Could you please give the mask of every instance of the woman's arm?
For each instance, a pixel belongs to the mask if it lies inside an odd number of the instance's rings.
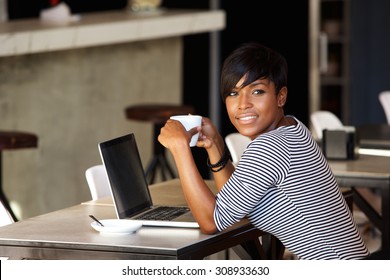
[[[173,120],[168,120],[166,124],[162,129],[158,139],[162,145],[169,149],[172,154],[176,164],[185,198],[193,214],[199,225],[202,232],[209,234],[215,233],[217,229],[215,224],[213,215],[216,201],[214,195],[205,183],[198,170],[194,161],[189,144],[191,138],[193,134],[197,133],[196,129],[187,132],[181,124],[180,122]]]

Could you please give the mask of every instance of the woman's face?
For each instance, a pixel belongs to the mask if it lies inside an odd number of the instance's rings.
[[[250,137],[252,139],[263,133],[270,131],[278,127],[278,123],[284,118],[283,108],[287,95],[287,88],[283,87],[277,95],[275,92],[275,87],[274,83],[267,79],[260,79],[242,88],[241,86],[245,80],[245,76],[243,76],[233,89],[226,99],[226,106],[230,121],[231,121],[240,134]]]

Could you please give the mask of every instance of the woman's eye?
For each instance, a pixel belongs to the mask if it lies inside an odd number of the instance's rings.
[[[239,93],[235,92],[231,92],[227,95],[230,96],[235,96]]]
[[[259,95],[264,93],[266,91],[262,90],[254,90],[253,93],[255,95]]]

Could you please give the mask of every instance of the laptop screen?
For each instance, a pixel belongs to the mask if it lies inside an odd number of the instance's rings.
[[[139,153],[134,134],[129,134],[105,142],[99,143],[99,148],[103,162],[105,166],[111,187],[112,194],[117,210],[118,218],[122,219],[133,215],[145,209],[152,207],[152,202]]]

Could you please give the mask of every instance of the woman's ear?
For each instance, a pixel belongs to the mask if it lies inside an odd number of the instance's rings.
[[[282,87],[279,92],[277,98],[278,103],[278,107],[283,107],[285,105],[287,98],[287,87]]]

